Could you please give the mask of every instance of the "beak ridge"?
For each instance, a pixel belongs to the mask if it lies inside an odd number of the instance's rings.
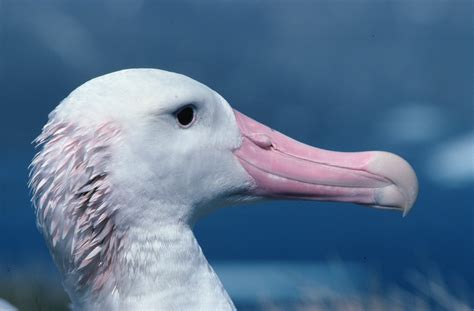
[[[410,165],[400,157],[390,153],[377,151],[348,153],[329,151],[309,146],[296,141],[234,110],[238,125],[243,137],[241,146],[234,153],[244,168],[255,181],[254,186],[250,191],[253,195],[260,197],[300,199],[348,202],[386,209],[396,209],[402,211],[405,216],[413,205],[416,199],[418,191],[418,184],[416,176]]]

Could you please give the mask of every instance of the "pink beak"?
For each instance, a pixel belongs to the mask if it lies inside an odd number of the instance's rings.
[[[381,208],[401,210],[405,216],[416,201],[418,190],[418,184],[416,176],[411,166],[404,160],[398,156],[387,152],[360,152],[350,153],[329,151],[309,146],[294,140],[234,110],[237,122],[242,134],[243,140],[241,146],[233,152],[254,181],[254,187],[250,190],[252,195],[260,197],[281,198],[349,202]]]

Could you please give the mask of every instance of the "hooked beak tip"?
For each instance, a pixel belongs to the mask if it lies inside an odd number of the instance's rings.
[[[373,174],[382,175],[389,179],[392,184],[388,186],[378,189],[375,194],[375,205],[389,207],[402,211],[404,217],[407,215],[413,206],[417,198],[418,192],[418,181],[415,172],[409,163],[402,158],[394,154],[386,152],[375,152],[375,155],[372,161],[368,165],[367,170]]]

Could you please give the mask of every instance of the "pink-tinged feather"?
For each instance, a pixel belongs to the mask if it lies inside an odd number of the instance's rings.
[[[38,225],[48,242],[58,267],[78,291],[99,289],[108,282],[112,282],[110,288],[114,287],[112,270],[116,254],[121,248],[121,237],[116,235],[114,223],[114,212],[120,204],[115,201],[111,186],[107,181],[107,164],[110,157],[109,148],[118,138],[119,131],[114,124],[105,123],[95,128],[80,128],[73,125],[57,122],[53,118],[43,129],[42,134],[34,141],[41,149],[31,162],[29,185],[32,189],[33,201],[36,211]]]

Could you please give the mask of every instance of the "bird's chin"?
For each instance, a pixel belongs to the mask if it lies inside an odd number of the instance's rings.
[[[309,146],[292,139],[234,110],[242,136],[242,145],[233,152],[254,182],[248,194],[258,197],[348,202],[380,208],[400,210],[405,215],[413,205],[416,199],[418,191],[418,184],[416,176],[410,165],[400,157],[391,153],[375,151],[371,152],[358,152],[350,153],[329,151]]]

